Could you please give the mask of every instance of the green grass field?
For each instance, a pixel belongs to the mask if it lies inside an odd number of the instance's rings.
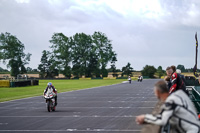
[[[0,102],[12,100],[24,98],[36,96],[39,96],[43,94],[44,90],[46,87],[48,82],[52,82],[52,83],[55,87],[57,90],[59,92],[57,93],[70,91],[84,89],[89,88],[101,86],[112,85],[112,84],[123,83],[121,82],[126,80],[122,79],[119,79],[117,80],[41,80],[39,81],[39,85],[37,86],[20,87],[8,88],[0,87]]]

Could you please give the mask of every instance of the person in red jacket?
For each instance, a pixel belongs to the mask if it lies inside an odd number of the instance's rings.
[[[171,86],[169,90],[169,92],[170,94],[176,91],[176,90],[181,89],[186,93],[187,93],[185,84],[180,76],[180,75],[173,71],[172,67],[167,67],[166,72],[168,77],[169,75],[170,78]]]

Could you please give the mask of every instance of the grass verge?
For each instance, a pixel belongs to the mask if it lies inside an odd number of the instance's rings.
[[[84,89],[89,88],[101,86],[112,85],[112,84],[123,83],[121,82],[126,80],[122,79],[119,79],[117,80],[40,80],[38,86],[17,87],[13,88],[8,88],[0,87],[0,102],[7,101],[24,98],[42,95],[44,90],[46,87],[48,82],[52,82],[52,83],[58,91],[59,92],[57,93],[70,91]]]

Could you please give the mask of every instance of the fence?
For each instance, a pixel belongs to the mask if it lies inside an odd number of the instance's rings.
[[[186,86],[200,86],[199,82],[198,81],[195,77],[191,76],[186,76],[185,78],[185,82]]]
[[[196,87],[189,86],[191,87],[187,87],[187,89],[189,92],[190,99],[191,99],[195,106],[199,114],[200,112],[200,91],[199,93],[200,89],[200,86],[194,86]]]
[[[19,87],[28,86],[39,85],[39,80],[24,80],[14,81],[4,80],[0,80],[0,87]]]

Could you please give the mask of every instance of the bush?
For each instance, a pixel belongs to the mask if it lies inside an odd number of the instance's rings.
[[[154,78],[154,75],[156,71],[157,71],[155,67],[153,66],[146,65],[143,69],[142,72],[143,77],[144,76],[148,76],[150,78]]]

